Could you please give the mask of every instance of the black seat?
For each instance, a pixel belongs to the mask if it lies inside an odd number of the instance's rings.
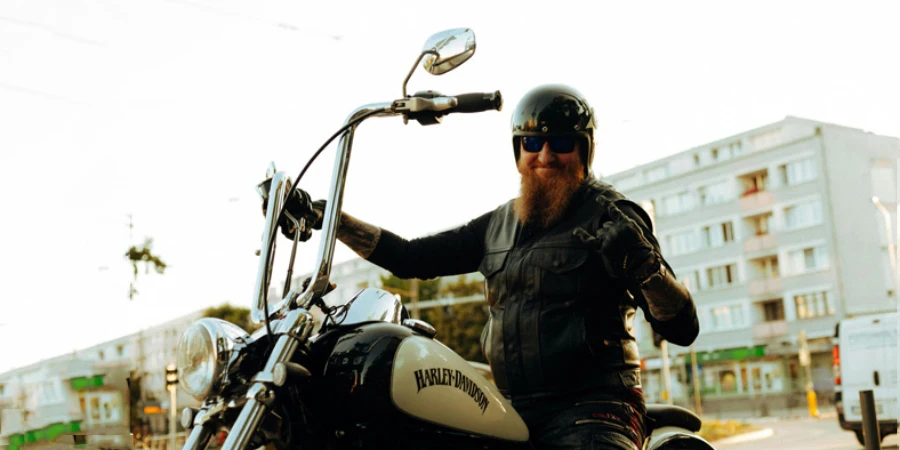
[[[701,427],[701,419],[691,411],[678,406],[665,404],[646,404],[648,422],[646,424],[648,428],[655,429],[667,426],[673,426],[683,428],[693,432],[699,431]]]

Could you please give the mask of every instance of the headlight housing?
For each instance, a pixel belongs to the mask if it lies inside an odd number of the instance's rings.
[[[220,388],[223,377],[249,339],[247,333],[239,327],[223,320],[211,318],[205,318],[199,320],[186,329],[181,338],[177,351],[177,370],[180,384],[185,391],[196,399],[202,401]]]

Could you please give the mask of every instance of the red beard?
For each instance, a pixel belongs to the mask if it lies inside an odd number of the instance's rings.
[[[514,204],[514,209],[520,222],[527,225],[532,225],[542,229],[548,229],[560,219],[567,209],[575,192],[579,189],[584,179],[583,168],[579,165],[574,165],[551,176],[541,176],[535,173],[535,167],[529,167],[522,173],[520,197],[516,198]]]

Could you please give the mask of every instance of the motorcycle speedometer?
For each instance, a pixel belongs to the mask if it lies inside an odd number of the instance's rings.
[[[199,400],[205,398],[209,393],[214,383],[218,371],[216,366],[217,360],[216,348],[208,329],[200,323],[194,323],[184,333],[178,347],[177,358],[178,378],[183,389],[189,394]]]

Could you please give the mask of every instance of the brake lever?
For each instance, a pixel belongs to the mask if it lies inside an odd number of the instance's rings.
[[[424,91],[415,93],[412,97],[396,100],[392,103],[391,107],[392,111],[403,114],[404,124],[408,124],[410,118],[417,120],[422,125],[431,125],[441,123],[442,112],[455,108],[458,103],[457,98],[444,96],[435,91]]]

